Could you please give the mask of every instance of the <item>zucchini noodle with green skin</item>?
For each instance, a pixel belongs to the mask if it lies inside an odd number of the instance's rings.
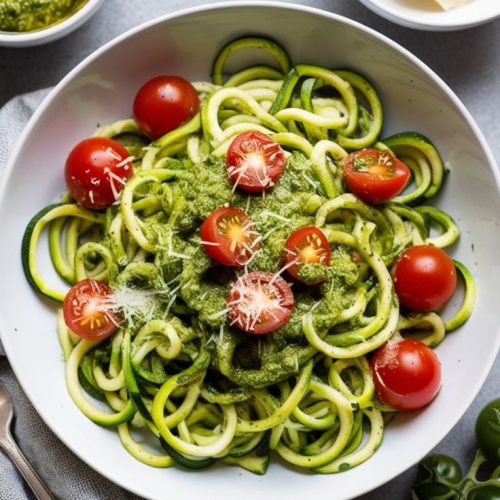
[[[410,313],[400,310],[389,268],[406,248],[423,243],[443,248],[456,242],[460,231],[450,215],[425,203],[441,188],[445,171],[437,149],[423,135],[408,131],[382,139],[383,109],[375,87],[363,76],[351,70],[336,70],[301,64],[292,67],[286,52],[273,41],[252,37],[234,41],[222,49],[213,65],[213,82],[193,82],[200,100],[200,111],[176,129],[151,142],[132,119],[120,120],[97,129],[95,136],[117,139],[133,158],[134,174],[125,182],[117,201],[102,212],[82,208],[68,196],[38,213],[28,225],[23,242],[23,266],[33,288],[61,303],[67,292],[46,282],[36,260],[38,238],[46,229],[54,269],[70,285],[90,277],[108,283],[121,320],[117,331],[105,339],[87,340],[76,337],[59,314],[57,332],[66,363],[66,378],[69,394],[83,413],[99,425],[116,427],[125,449],[139,461],[156,468],[177,465],[197,469],[219,461],[264,474],[272,449],[286,462],[321,473],[338,473],[368,460],[382,443],[385,420],[395,410],[377,400],[369,362],[370,353],[392,339],[410,334],[433,348],[471,316],[475,290],[471,274],[463,264],[454,262],[466,289],[461,308],[447,321],[436,312]],[[320,228],[331,250],[331,260],[314,286],[293,283],[294,306],[288,321],[268,335],[250,335],[232,325],[226,300],[232,283],[240,276],[256,271],[287,277],[282,261],[283,249],[290,234],[305,226]],[[405,191],[386,203],[369,205],[347,190],[341,165],[350,152],[365,148],[391,151],[408,165],[413,179]],[[264,193],[247,193],[235,188],[229,180],[225,160],[230,145],[238,134],[256,131],[267,135],[285,151],[286,165],[282,176]],[[259,248],[242,268],[227,267],[212,261],[203,248],[200,226],[211,212],[227,206],[245,211],[260,236]],[[251,66],[225,79],[225,61],[247,47],[258,48],[276,60],[276,66]],[[137,438],[136,431],[146,432],[159,447],[155,452]],[[303,273],[317,273],[313,265]]]

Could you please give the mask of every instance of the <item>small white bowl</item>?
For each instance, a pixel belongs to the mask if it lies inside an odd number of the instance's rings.
[[[0,46],[19,47],[25,47],[39,45],[54,41],[67,35],[79,27],[95,13],[105,0],[88,0],[84,5],[73,14],[63,21],[43,29],[27,32],[14,32],[0,31]]]
[[[450,31],[470,28],[493,20],[500,17],[500,2],[493,0],[474,0],[468,4],[446,11],[441,9],[434,0],[359,0],[366,6],[376,13],[397,24],[416,29],[432,31]]]

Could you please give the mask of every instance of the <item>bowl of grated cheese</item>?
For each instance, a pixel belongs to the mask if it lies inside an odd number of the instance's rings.
[[[359,0],[366,6],[376,13],[395,23],[411,28],[430,31],[451,31],[469,28],[492,21],[500,17],[500,2],[489,0]]]

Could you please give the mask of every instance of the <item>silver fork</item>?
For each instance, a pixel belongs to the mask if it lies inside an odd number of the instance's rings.
[[[31,466],[16,444],[10,432],[10,428],[14,413],[11,399],[5,387],[0,382],[0,448],[3,449],[17,467],[19,471],[32,490],[38,500],[55,500],[50,491]]]

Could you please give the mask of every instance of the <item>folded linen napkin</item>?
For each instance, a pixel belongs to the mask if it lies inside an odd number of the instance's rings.
[[[126,492],[97,473],[78,458],[50,431],[27,399],[12,371],[0,341],[0,379],[9,392],[14,403],[16,417],[14,422],[13,435],[25,455],[56,497],[65,500],[134,500],[140,498]],[[0,111],[0,180],[3,175],[8,158],[20,134],[36,108],[48,92],[48,89],[43,89],[17,97],[8,102]],[[0,500],[25,500],[33,498],[15,468],[4,454],[0,452]]]

